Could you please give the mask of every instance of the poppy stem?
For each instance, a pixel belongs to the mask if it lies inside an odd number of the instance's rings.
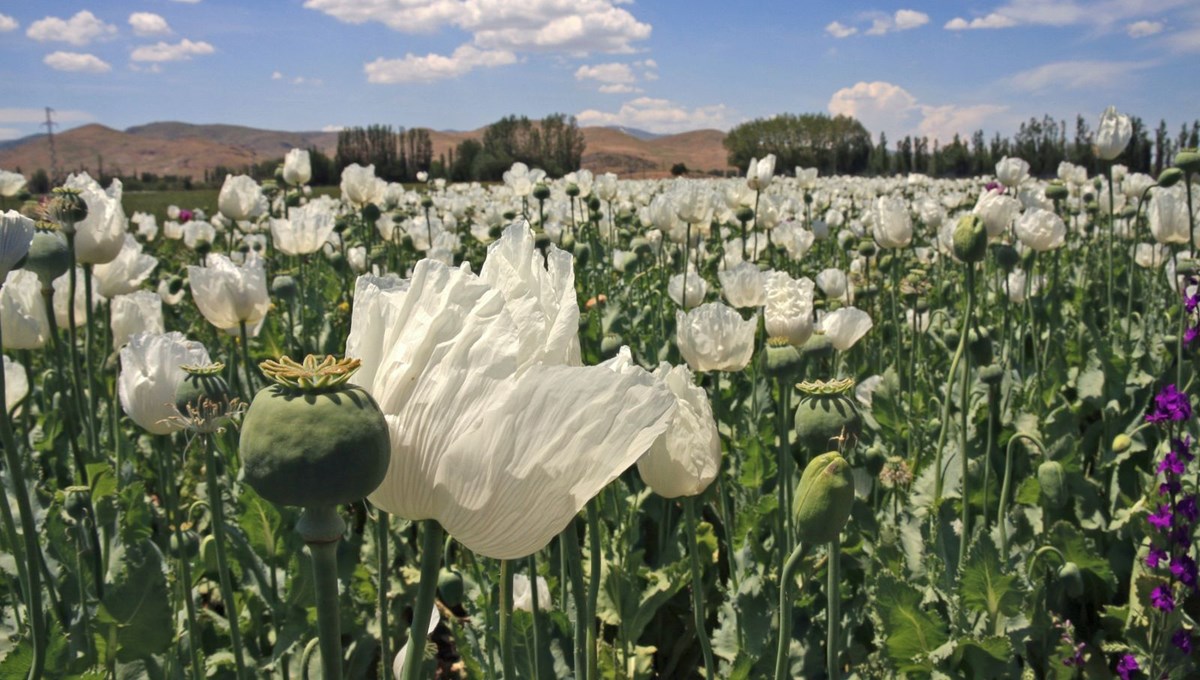
[[[562,547],[568,563],[568,571],[575,612],[574,641],[575,645],[574,656],[576,679],[583,680],[588,677],[586,673],[588,651],[587,653],[588,625],[591,621],[591,613],[588,608],[583,576],[581,551],[574,519],[560,536]]]
[[[512,629],[511,622],[513,603],[513,579],[512,562],[508,560],[500,560],[500,593],[499,626],[503,674],[503,678],[516,678],[515,661],[513,657]]]
[[[405,660],[403,680],[417,680],[420,676],[429,622],[433,609],[439,572],[442,563],[443,539],[443,529],[435,520],[428,520],[421,523],[421,560],[420,577],[409,637],[408,652]],[[505,622],[503,610],[501,616],[502,638]],[[515,677],[507,673],[505,677]]]
[[[788,676],[788,665],[791,636],[791,611],[789,589],[796,570],[808,552],[808,543],[799,543],[793,550],[785,564],[780,580],[779,611],[779,638],[775,669],[775,680],[785,680]]]
[[[225,518],[223,501],[217,474],[217,461],[209,435],[202,435],[201,440],[204,456],[206,475],[206,482],[209,498],[209,508],[212,515],[212,529],[215,541],[220,590],[228,623],[235,664],[236,674],[239,680],[247,678],[236,605],[225,547]]]
[[[839,662],[840,632],[840,535],[828,544],[827,585],[827,661],[827,677],[831,680],[838,680],[840,673]]]
[[[697,544],[697,524],[695,508],[695,497],[684,498],[685,517],[691,573],[693,609],[696,633],[703,657],[706,680],[713,680],[715,671],[711,645],[706,626],[707,617],[704,599],[702,571]]]
[[[379,580],[377,598],[379,612],[380,634],[380,657],[379,678],[386,680],[389,672],[389,663],[391,659],[390,648],[389,604],[388,600],[390,564],[388,554],[388,546],[390,530],[390,515],[377,509],[376,530],[377,575]]]

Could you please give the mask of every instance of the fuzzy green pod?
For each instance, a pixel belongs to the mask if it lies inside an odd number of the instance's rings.
[[[464,590],[464,584],[462,575],[458,571],[444,567],[439,571],[438,580],[438,591],[440,595],[440,599],[449,607],[455,607],[461,604],[463,600]]]
[[[1037,473],[1038,480],[1041,490],[1041,495],[1045,505],[1050,508],[1060,508],[1066,503],[1067,497],[1065,474],[1062,464],[1056,461],[1045,461],[1039,467]]]
[[[952,242],[953,255],[963,262],[968,263],[983,261],[987,251],[987,233],[983,221],[978,215],[968,214],[960,218],[953,232]]]
[[[793,517],[798,539],[803,543],[816,544],[829,543],[836,540],[849,517],[854,502],[854,488],[849,466],[845,459],[836,452],[828,452],[815,457],[805,468],[795,492]]]
[[[59,232],[39,229],[33,237],[23,268],[34,272],[38,277],[43,287],[47,288],[51,286],[53,281],[68,271],[71,261],[69,250],[64,237]]]
[[[603,358],[608,359],[614,357],[625,343],[623,337],[618,333],[611,333],[605,333],[601,341],[600,351]]]
[[[1113,438],[1112,445],[1112,451],[1117,454],[1126,452],[1132,445],[1132,439],[1126,433],[1120,433]]]
[[[336,361],[330,356],[320,363],[311,355],[301,364],[284,357],[278,362],[264,362],[263,369],[276,383],[258,392],[245,414],[239,443],[245,480],[264,498],[276,504],[309,507],[337,505],[359,500],[375,490],[385,477],[390,457],[390,438],[387,424],[375,400],[363,388],[345,383],[357,368],[357,360]]]
[[[180,532],[171,534],[169,542],[169,547],[170,553],[174,556],[189,559],[193,558],[198,552],[200,543],[198,535],[193,530],[185,530]]]
[[[1084,585],[1082,573],[1079,567],[1076,563],[1068,561],[1063,564],[1059,569],[1057,573],[1057,577],[1062,583],[1069,597],[1074,598],[1080,597],[1084,592]]]
[[[1052,180],[1046,187],[1044,191],[1046,198],[1055,201],[1066,199],[1069,195],[1069,190],[1061,180]]]
[[[842,442],[841,448],[848,447],[856,440],[862,429],[862,419],[852,394],[854,380],[848,379],[830,382],[802,383],[796,386],[803,396],[796,410],[796,430],[798,441],[809,451],[826,451],[837,442]]]
[[[1192,174],[1200,172],[1200,152],[1195,147],[1180,149],[1175,158],[1174,166],[1180,169],[1187,174]]]
[[[216,538],[211,534],[203,537],[199,546],[199,551],[203,565],[204,573],[208,575],[214,575],[219,572],[219,568]]]
[[[1182,169],[1171,167],[1163,170],[1160,174],[1157,181],[1158,185],[1163,188],[1170,188],[1185,178]]]

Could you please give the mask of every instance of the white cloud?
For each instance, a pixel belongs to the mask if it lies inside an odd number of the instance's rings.
[[[943,27],[947,30],[954,30],[991,29],[1006,28],[1014,26],[1018,23],[1014,19],[998,13],[991,13],[985,16],[973,19],[969,22],[959,16],[947,22]]]
[[[840,89],[832,95],[827,107],[830,114],[851,116],[858,120],[875,136],[882,130],[894,139],[913,134],[947,142],[957,133],[964,135],[983,127],[988,120],[1005,111],[1009,107],[989,104],[962,106],[954,104],[930,105],[920,103],[916,97],[900,86],[882,81],[856,83],[853,87]]]
[[[589,79],[598,81],[602,83],[621,84],[633,84],[637,79],[630,65],[626,63],[608,63],[602,64],[579,66],[574,75],[577,81]]]
[[[1200,25],[1196,25],[1189,29],[1181,31],[1173,32],[1163,38],[1163,42],[1173,51],[1179,53],[1189,53],[1200,52]]]
[[[644,91],[637,87],[628,84],[620,83],[601,85],[598,89],[599,93],[612,94],[623,94],[640,93]]]
[[[323,132],[339,132],[345,129],[345,126],[341,125],[334,124],[330,124],[325,126],[320,130]]]
[[[628,0],[526,0],[522,2],[503,2],[499,0],[348,0],[306,0],[304,6],[353,24],[377,22],[404,33],[432,32],[445,27],[453,27],[472,34],[472,45],[483,50],[517,52],[521,51],[584,54],[594,52],[629,53],[634,51],[633,43],[650,38],[651,25],[638,21],[628,10],[616,5],[628,4]]]
[[[929,15],[918,11],[907,9],[899,9],[894,16],[894,23],[897,31],[913,29],[926,24],[930,21]]]
[[[171,0],[174,2],[184,4],[197,4],[202,0]]]
[[[1145,15],[1159,13],[1194,2],[1194,0],[1011,0],[982,16],[969,20],[957,16],[943,26],[948,30],[985,29],[1007,28],[1020,25],[1053,26],[1089,25],[1101,28],[1108,28]]]
[[[64,42],[78,46],[84,46],[97,39],[114,36],[117,32],[116,26],[104,22],[87,10],[82,10],[66,21],[56,17],[46,17],[31,24],[25,33],[28,37],[37,41],[51,41]]]
[[[45,119],[45,112],[43,108],[0,108],[0,124],[42,123]],[[86,122],[94,120],[94,116],[87,112],[79,110],[59,110],[55,109],[53,114],[54,120],[61,123],[69,123]]]
[[[11,16],[0,14],[0,32],[8,32],[16,29],[19,27],[19,23]]]
[[[274,71],[271,76],[272,81],[273,80],[279,80],[283,79],[283,74],[279,71]]]
[[[858,32],[857,28],[844,25],[837,21],[833,21],[825,27],[825,32],[834,37],[839,39],[848,37]]]
[[[1164,27],[1163,22],[1141,20],[1127,25],[1127,32],[1130,37],[1135,38],[1141,38],[1156,34],[1162,31]]]
[[[1009,85],[1019,90],[1030,92],[1035,92],[1053,89],[1079,89],[1118,88],[1127,84],[1127,78],[1133,73],[1153,66],[1153,62],[1085,61],[1081,60],[1053,62],[1017,73],[1006,79]]]
[[[637,128],[658,133],[670,133],[707,128],[728,129],[732,123],[733,112],[722,104],[698,107],[689,109],[668,100],[645,97],[641,97],[625,102],[616,113],[589,109],[581,112],[575,117],[581,125],[618,125]]]
[[[163,17],[157,14],[146,12],[134,12],[129,17],[128,21],[136,36],[145,37],[170,34],[172,31],[167,22]]]
[[[430,54],[423,56],[417,56],[410,53],[401,59],[389,59],[379,58],[363,66],[369,83],[388,84],[418,82],[427,83],[460,76],[478,68],[491,68],[511,64],[517,61],[516,55],[509,51],[499,50],[481,50],[469,45],[461,45],[449,56]]]
[[[203,41],[194,42],[186,38],[177,43],[159,42],[153,45],[146,45],[135,48],[131,54],[131,59],[136,62],[163,62],[187,60],[194,56],[212,54],[216,49],[210,44]]]
[[[92,54],[60,51],[56,51],[45,56],[42,62],[56,70],[72,72],[102,73],[111,71],[111,65]]]

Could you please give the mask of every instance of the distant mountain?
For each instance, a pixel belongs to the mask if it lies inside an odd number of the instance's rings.
[[[316,148],[331,156],[336,152],[337,133],[272,131],[233,125],[156,122],[119,131],[99,124],[84,125],[54,135],[59,167],[64,171],[133,175],[148,173],[199,178],[217,166],[236,168],[283,157],[291,148]],[[582,167],[598,173],[613,172],[623,176],[666,177],[674,164],[683,163],[694,173],[727,170],[723,131],[701,130],[671,135],[656,135],[638,129],[615,127],[582,127],[586,144]],[[0,143],[0,169],[19,170],[29,177],[39,168],[50,169],[50,152],[43,133],[24,138]],[[483,128],[471,131],[430,131],[434,158],[449,157],[452,150],[465,139],[481,139]]]
[[[610,129],[619,131],[639,139],[649,141],[664,136],[664,135],[626,126],[613,125],[611,126],[604,126]]]

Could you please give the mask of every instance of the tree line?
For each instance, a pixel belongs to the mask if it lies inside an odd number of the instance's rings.
[[[750,160],[775,152],[779,169],[787,171],[797,166],[818,168],[822,174],[851,174],[882,175],[918,173],[936,177],[964,177],[993,173],[995,165],[1003,156],[1019,157],[1030,163],[1030,173],[1042,177],[1054,177],[1061,162],[1066,161],[1085,167],[1092,176],[1105,170],[1093,153],[1094,130],[1082,115],[1076,117],[1072,131],[1067,124],[1048,115],[1023,122],[1011,138],[995,133],[990,139],[979,129],[966,138],[956,134],[947,145],[926,136],[906,136],[890,147],[886,134],[881,132],[876,143],[860,122],[847,116],[830,117],[822,114],[784,115],[751,121],[731,129],[725,140],[730,165],[744,169]],[[1157,175],[1181,148],[1200,146],[1200,119],[1183,125],[1173,133],[1164,119],[1152,130],[1140,117],[1131,116],[1132,137],[1129,146],[1118,160],[1132,171]]]

